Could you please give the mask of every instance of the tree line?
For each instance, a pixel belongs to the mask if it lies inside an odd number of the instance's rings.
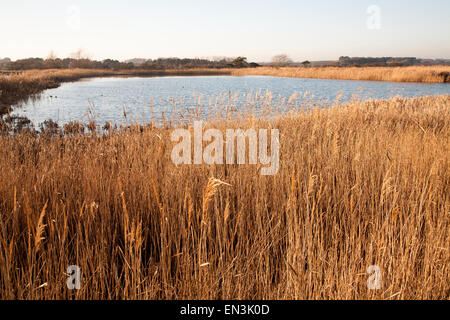
[[[354,66],[358,67],[365,66],[365,67],[372,66],[390,66],[394,67],[399,66],[430,65],[450,65],[450,59],[421,59],[414,57],[355,57],[341,56],[337,62],[337,66],[344,67],[349,67]]]
[[[21,59],[14,61],[8,58],[0,59],[0,69],[5,70],[19,70],[42,69],[69,69],[73,68],[94,69],[121,70],[139,69],[152,70],[177,69],[214,68],[218,69],[223,68],[242,68],[255,67],[260,66],[256,63],[248,62],[246,57],[227,58],[223,58],[215,60],[202,59],[198,58],[193,59],[187,58],[159,58],[154,60],[150,59],[134,59],[122,62],[117,60],[107,59],[101,61],[93,60],[87,57],[66,58],[62,59],[53,57],[49,57],[45,59],[41,58],[33,58]]]

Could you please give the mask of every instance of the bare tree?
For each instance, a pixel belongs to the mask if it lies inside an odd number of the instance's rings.
[[[72,59],[79,60],[85,59],[87,60],[91,60],[91,55],[83,49],[81,48],[76,51],[70,54],[70,56]]]
[[[293,62],[291,58],[289,58],[289,56],[285,54],[281,54],[273,57],[271,62],[272,66],[281,67],[288,66],[292,64]]]
[[[49,53],[46,58],[46,60],[53,60],[57,59],[57,55],[53,49],[49,52]]]

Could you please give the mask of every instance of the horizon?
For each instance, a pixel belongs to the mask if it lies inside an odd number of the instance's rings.
[[[0,35],[2,42],[0,57],[15,60],[33,57],[46,58],[52,50],[61,59],[82,48],[95,60],[113,59],[123,61],[136,58],[149,59],[168,57],[211,59],[215,57],[229,57],[244,56],[255,62],[269,62],[274,55],[285,54],[295,61],[326,61],[337,60],[340,56],[363,57],[416,57],[422,59],[450,59],[450,21],[448,17],[450,2],[441,0],[425,3],[416,0],[407,2],[401,1],[344,1],[339,4],[329,0],[323,0],[314,2],[283,0],[275,4],[268,1],[248,1],[243,4],[235,0],[223,3],[202,0],[187,4],[179,0],[161,3],[136,0],[131,3],[107,3],[101,0],[93,3],[85,0],[71,1],[59,1],[45,0],[38,3],[31,3],[22,0],[2,5],[4,17],[0,22]]]
[[[128,59],[120,60],[116,60],[122,63],[130,62],[136,60],[154,61],[158,59],[198,59],[203,60],[214,61],[218,58],[232,60],[238,57],[228,57],[224,56],[214,57],[186,57],[168,56],[166,57],[149,58],[141,57],[136,57]],[[445,61],[449,61],[450,59],[446,58],[429,58],[402,56],[398,56],[388,57],[384,56],[376,57],[366,56],[364,57],[349,57],[354,59],[375,58],[375,59],[384,58],[400,59],[405,58],[414,58],[420,60],[433,60],[438,61],[442,60]],[[51,59],[62,59],[60,60],[69,59],[78,59],[71,57],[70,56],[64,57],[59,57],[59,56],[51,58],[47,57],[28,57],[17,59],[12,59],[9,57],[4,57],[0,56],[0,60],[5,59],[10,59],[12,62],[20,60],[33,59],[44,59],[42,60]],[[340,57],[344,57],[342,55],[336,59],[330,60],[304,60],[312,63],[316,62],[338,62]],[[264,61],[252,61],[247,59],[248,62],[253,62],[261,64],[269,64],[272,62],[270,60]],[[102,59],[92,59],[89,57],[86,58],[93,61],[104,61],[111,58],[106,57]],[[292,60],[292,64],[299,64],[303,61],[297,60]],[[83,57],[79,59],[84,59]]]

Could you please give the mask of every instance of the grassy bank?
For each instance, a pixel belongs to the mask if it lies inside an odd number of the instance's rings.
[[[249,69],[239,69],[233,70],[233,75],[257,75],[276,76],[298,78],[338,79],[343,80],[360,80],[381,81],[404,82],[414,82],[437,83],[450,82],[450,66],[413,66],[409,67],[316,67],[308,68],[286,67],[282,68],[264,67]]]
[[[450,96],[356,103],[328,109],[291,113],[275,120],[220,120],[206,124],[223,131],[227,128],[278,128],[280,132],[280,170],[275,176],[261,176],[256,165],[174,165],[169,158],[174,143],[170,141],[170,128],[136,127],[100,136],[92,134],[61,136],[36,135],[24,132],[14,136],[0,136],[0,298],[37,299],[75,298],[80,299],[313,299],[448,299],[449,289],[449,154]],[[68,265],[78,265],[82,272],[82,285],[79,291],[69,291],[66,286]],[[372,264],[381,268],[381,290],[368,290],[366,270]]]

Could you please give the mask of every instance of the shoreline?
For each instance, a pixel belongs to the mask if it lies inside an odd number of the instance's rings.
[[[405,67],[310,67],[306,68],[302,67],[266,67],[239,69],[233,70],[233,75],[250,75],[275,76],[293,78],[318,79],[341,80],[368,81],[396,82],[411,83],[450,83],[450,66],[409,66]]]
[[[198,69],[166,70],[125,70],[119,71],[88,69],[65,69],[27,70],[22,72],[8,71],[9,76],[0,76],[0,117],[12,110],[12,106],[46,90],[59,87],[63,83],[99,77],[154,77],[177,76],[272,76],[294,78],[363,81],[372,81],[418,83],[450,83],[450,66],[419,66],[417,67],[314,67],[309,68],[291,67],[267,67],[232,69]]]
[[[71,82],[75,82],[80,80],[101,77],[152,77],[175,76],[208,76],[231,75],[229,69],[220,70],[210,69],[174,70],[166,70],[162,71],[148,70],[116,71],[89,69],[51,69],[47,70],[29,70],[7,77],[0,77],[0,117],[12,110],[12,106],[21,102],[48,89],[58,88],[62,83]]]
[[[189,127],[193,127],[194,119],[191,119],[183,123],[166,119],[154,119],[148,122],[133,122],[117,124],[110,122],[103,123],[95,121],[84,122],[79,120],[74,120],[61,123],[52,119],[47,119],[43,122],[35,123],[25,116],[13,115],[9,115],[5,117],[0,116],[0,135],[6,133],[11,134],[12,137],[20,134],[24,132],[32,133],[32,135],[46,135],[63,137],[74,134],[90,136],[92,134],[101,136],[105,135],[115,134],[132,129],[145,130],[149,128],[163,130]],[[356,105],[360,105],[366,107],[373,104],[389,104],[395,101],[407,102],[440,101],[448,101],[450,94],[438,94],[434,95],[427,95],[415,97],[392,97],[371,99],[363,101],[342,101],[337,104],[333,103],[326,108],[320,108],[321,111],[325,110],[346,109]],[[289,113],[277,113],[281,110],[271,110],[271,115],[278,114],[273,118],[265,116],[255,118],[253,113],[242,114],[233,119],[231,115],[227,121],[233,122],[246,121],[249,119],[257,119],[257,121],[270,122],[275,122],[281,119],[289,118]],[[309,108],[304,105],[291,110],[294,114],[314,112],[315,108]],[[209,118],[200,120],[210,125],[225,120],[221,118]]]

